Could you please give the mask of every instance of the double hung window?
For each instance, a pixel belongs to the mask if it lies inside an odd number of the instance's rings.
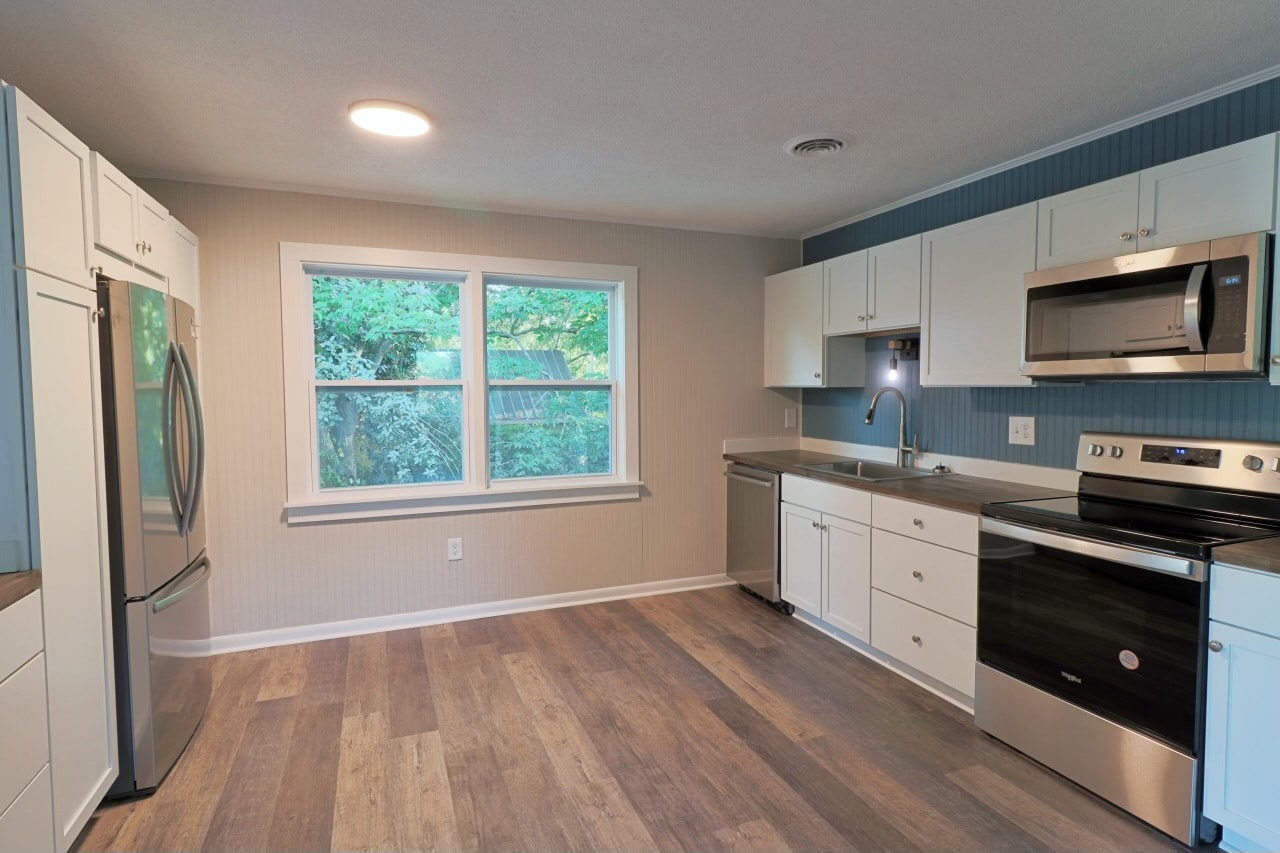
[[[639,495],[635,268],[285,243],[281,245],[281,285],[284,338],[289,521],[300,522],[576,501],[631,498]]]

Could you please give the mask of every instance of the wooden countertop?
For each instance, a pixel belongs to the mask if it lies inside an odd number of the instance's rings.
[[[1223,546],[1213,549],[1213,558],[1215,562],[1268,572],[1280,575],[1280,537]]]
[[[982,503],[1070,496],[1071,492],[956,474],[877,482],[856,481],[799,467],[806,464],[844,460],[848,458],[814,451],[789,450],[723,454],[723,459],[770,470],[807,477],[865,491],[975,514],[979,513]]]
[[[19,572],[0,574],[0,611],[24,598],[33,591],[42,587],[41,571],[23,571]]]

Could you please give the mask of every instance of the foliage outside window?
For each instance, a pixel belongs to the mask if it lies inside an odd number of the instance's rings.
[[[569,501],[634,497],[638,495],[634,268],[290,244],[281,244],[281,265],[286,367],[286,408],[290,522]]]

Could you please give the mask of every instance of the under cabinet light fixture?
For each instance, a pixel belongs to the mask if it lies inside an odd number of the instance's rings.
[[[376,134],[397,137],[408,137],[424,135],[430,128],[430,121],[424,112],[412,106],[388,100],[362,100],[351,104],[349,108],[350,119],[358,126]]]
[[[889,380],[896,381],[898,377],[898,365],[900,359],[904,361],[916,360],[918,356],[917,343],[916,339],[892,339],[887,342],[890,353],[890,359],[888,375]]]

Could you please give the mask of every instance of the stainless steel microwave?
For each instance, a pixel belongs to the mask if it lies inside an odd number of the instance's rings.
[[[1270,260],[1274,239],[1267,233],[1254,233],[1026,273],[1021,374],[1037,378],[1112,378],[1167,377],[1190,378],[1194,375],[1262,375],[1266,360],[1265,326],[1270,288]]]

